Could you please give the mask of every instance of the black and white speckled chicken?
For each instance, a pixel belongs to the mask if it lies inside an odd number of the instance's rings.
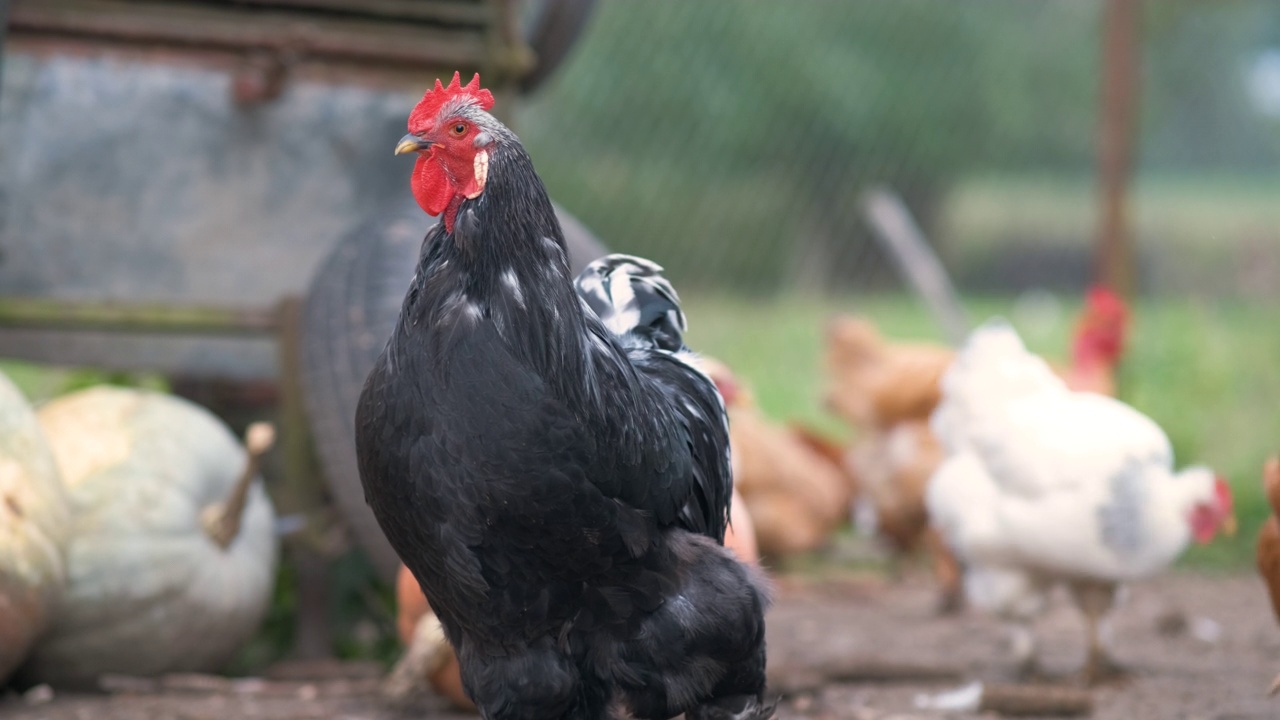
[[[418,153],[411,186],[423,209],[443,219],[429,234],[395,331],[363,390],[356,421],[361,477],[368,502],[395,550],[421,584],[459,656],[464,687],[488,720],[590,719],[622,714],[657,720],[671,717],[764,719],[773,712],[764,699],[764,582],[722,546],[732,486],[723,405],[711,381],[687,363],[680,335],[685,323],[674,292],[653,263],[614,255],[589,266],[574,289],[560,227],[528,156],[514,134],[488,113],[494,98],[474,80],[464,87],[455,79],[447,88],[437,83],[414,110],[397,151]]]

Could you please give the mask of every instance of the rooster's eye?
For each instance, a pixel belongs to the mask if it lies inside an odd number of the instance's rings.
[[[466,125],[462,123],[458,123],[453,126],[450,131],[451,134],[456,137],[460,137],[465,134],[466,130]]]

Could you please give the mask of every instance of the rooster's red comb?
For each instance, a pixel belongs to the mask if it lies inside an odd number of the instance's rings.
[[[1086,300],[1086,304],[1090,312],[1096,315],[1100,314],[1110,317],[1126,318],[1128,314],[1127,305],[1122,297],[1109,287],[1102,285],[1095,285],[1089,289]]]
[[[487,112],[494,104],[494,97],[489,90],[481,88],[479,73],[475,74],[470,82],[463,87],[460,83],[460,74],[456,71],[449,85],[444,87],[438,78],[433,88],[428,89],[409,117],[408,125],[411,132],[415,131],[433,123],[441,108],[447,103],[458,98],[469,98]]]

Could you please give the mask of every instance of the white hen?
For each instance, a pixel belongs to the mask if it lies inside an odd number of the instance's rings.
[[[931,479],[925,501],[934,525],[966,565],[965,590],[974,605],[1015,621],[1015,652],[1025,672],[1035,667],[1035,646],[1030,624],[1044,605],[1045,593],[1058,582],[1067,584],[1089,624],[1089,652],[1083,674],[1092,683],[1115,670],[1101,638],[1100,621],[1111,607],[1119,584],[1151,575],[1171,565],[1192,539],[1205,543],[1234,522],[1230,488],[1208,468],[1194,467],[1175,473],[1169,439],[1153,421],[1125,404],[1106,396],[1070,391],[1043,360],[1029,353],[1014,330],[1000,320],[976,329],[942,380],[943,396],[931,423],[948,456]]]

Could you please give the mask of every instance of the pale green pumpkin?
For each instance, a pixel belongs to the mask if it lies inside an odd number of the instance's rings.
[[[253,459],[217,417],[189,401],[150,391],[100,386],[60,398],[39,409],[39,417],[71,498],[72,528],[65,550],[69,580],[48,632],[35,648],[26,671],[31,679],[67,686],[92,686],[102,674],[152,675],[186,671],[214,671],[222,667],[257,629],[269,604],[278,556],[272,505],[256,476],[256,457],[271,440],[259,441]]]
[[[0,685],[24,657],[39,634],[47,626],[49,611],[62,591],[65,580],[62,546],[70,526],[68,502],[51,453],[33,411],[25,398],[7,378],[0,374]]]

